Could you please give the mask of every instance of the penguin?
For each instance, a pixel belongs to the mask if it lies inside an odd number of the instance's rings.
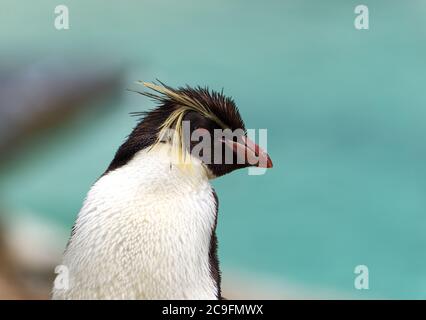
[[[218,216],[218,197],[209,180],[249,166],[272,168],[272,162],[268,154],[248,138],[243,120],[233,99],[206,87],[184,87],[174,88],[160,83],[143,83],[148,90],[137,92],[156,101],[156,107],[148,112],[139,112],[134,114],[140,118],[136,126],[118,150],[105,172],[94,184],[89,191],[72,229],[70,238],[64,253],[61,268],[66,271],[66,284],[61,286],[53,285],[52,299],[192,299],[214,300],[223,299],[221,289],[221,277],[217,252],[216,228]],[[200,152],[194,152],[200,146],[194,141],[184,141],[183,135],[199,132],[212,137]],[[214,132],[225,129],[241,133],[235,138],[215,138]],[[226,150],[231,150],[233,161],[225,159]]]

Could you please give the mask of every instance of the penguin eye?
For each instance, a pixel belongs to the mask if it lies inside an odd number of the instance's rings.
[[[209,130],[203,127],[197,127],[199,128],[195,129],[199,135],[204,135],[202,136],[209,134],[210,132]]]
[[[198,142],[201,138],[204,139],[206,139],[203,137],[208,137],[212,138],[209,130],[203,127],[197,127],[191,134],[191,138],[193,138]]]

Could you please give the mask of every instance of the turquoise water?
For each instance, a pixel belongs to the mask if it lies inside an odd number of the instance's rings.
[[[171,85],[207,84],[234,97],[249,128],[268,128],[268,150],[274,162],[274,168],[264,176],[249,176],[243,171],[221,178],[214,182],[220,201],[219,239],[221,260],[227,266],[284,279],[316,288],[326,288],[361,298],[426,298],[426,146],[426,96],[424,88],[426,71],[426,4],[422,1],[363,1],[370,8],[370,31],[357,31],[353,26],[355,1],[295,1],[254,1],[181,1],[104,3],[100,1],[62,1],[69,4],[71,30],[58,32],[53,27],[53,11],[56,1],[41,1],[31,5],[23,1],[1,1],[1,20],[0,39],[2,60],[13,59],[35,60],[47,57],[107,59],[127,65],[126,87],[133,86],[133,81],[160,79]],[[152,102],[123,91],[122,100],[98,102],[117,107],[109,113],[92,111],[62,129],[40,138],[40,143],[24,151],[21,158],[1,175],[2,200],[12,207],[36,211],[62,224],[70,226],[91,183],[103,172],[118,146],[134,125],[127,112],[148,109]],[[368,265],[370,272],[370,291],[356,291],[353,285],[354,267],[360,264]]]

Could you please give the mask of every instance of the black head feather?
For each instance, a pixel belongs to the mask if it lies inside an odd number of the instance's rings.
[[[157,107],[149,111],[141,112],[133,112],[132,115],[140,118],[138,123],[125,142],[120,146],[106,172],[113,170],[124,165],[131,160],[135,153],[146,148],[153,146],[159,140],[160,132],[173,114],[177,112],[183,112],[185,119],[195,113],[199,119],[201,117],[208,118],[210,125],[210,129],[218,128],[235,130],[240,129],[246,131],[245,126],[238,109],[232,98],[226,96],[221,92],[214,91],[199,86],[192,88],[188,86],[175,89],[166,85],[159,81],[160,85],[144,83],[144,85],[152,89],[154,92],[136,92],[152,99],[158,103]],[[221,170],[216,169],[216,175],[222,175]],[[191,129],[195,129],[198,127],[195,122]]]

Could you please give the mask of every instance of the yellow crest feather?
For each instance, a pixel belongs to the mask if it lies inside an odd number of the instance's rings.
[[[139,81],[137,82],[162,95],[159,95],[144,93],[148,96],[157,100],[161,101],[166,97],[172,101],[178,106],[164,122],[161,126],[157,141],[153,146],[155,146],[166,136],[170,129],[175,130],[172,139],[171,137],[172,150],[177,153],[177,158],[179,163],[184,163],[189,164],[185,161],[191,157],[187,157],[187,151],[184,144],[182,125],[183,118],[186,113],[190,111],[194,111],[199,113],[205,117],[210,119],[219,125],[224,129],[228,127],[205,106],[195,98],[187,96],[185,93],[175,91],[169,88],[152,83]]]

